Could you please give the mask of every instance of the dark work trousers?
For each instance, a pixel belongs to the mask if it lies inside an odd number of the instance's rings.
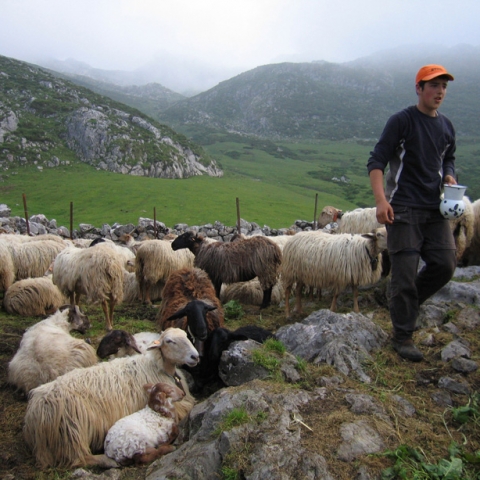
[[[429,210],[393,205],[394,213],[394,223],[387,226],[387,243],[391,264],[391,282],[389,307],[393,328],[393,336],[395,340],[400,341],[412,338],[419,312],[419,308],[422,303],[450,281],[456,268],[456,249],[449,221],[443,218],[439,210]],[[418,270],[420,257],[426,263],[419,272]]]

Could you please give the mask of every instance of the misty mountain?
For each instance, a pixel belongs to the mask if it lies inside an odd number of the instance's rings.
[[[35,164],[39,168],[67,165],[71,161],[80,160],[103,170],[132,175],[168,178],[183,178],[195,175],[221,176],[223,173],[203,149],[169,127],[156,122],[139,111],[63,79],[57,77],[33,65],[0,56],[0,170],[8,170],[11,165]]]
[[[152,60],[144,65],[132,71],[116,70],[105,70],[97,68],[71,58],[64,61],[48,58],[38,59],[37,64],[43,67],[71,76],[82,76],[98,81],[123,87],[134,85],[140,86],[151,83],[157,83],[173,91],[188,97],[211,88],[220,82],[241,72],[241,70],[212,65],[193,59],[182,58],[163,52],[159,52]]]
[[[459,135],[477,135],[480,130],[480,118],[478,114],[480,106],[480,51],[479,47],[459,46],[433,55],[430,47],[418,48],[414,51],[403,49],[383,52],[348,63],[337,64],[320,61],[309,63],[284,63],[261,66],[225,81],[205,92],[177,103],[161,113],[159,119],[175,128],[198,126],[275,139],[313,139],[378,138],[386,121],[392,113],[416,102],[414,83],[415,74],[421,65],[434,62],[446,65],[457,79],[450,86],[442,111],[451,118]]]

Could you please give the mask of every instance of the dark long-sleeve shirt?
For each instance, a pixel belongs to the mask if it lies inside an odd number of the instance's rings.
[[[379,169],[384,172],[389,163],[389,169],[385,176],[385,192],[387,200],[393,204],[431,209],[438,208],[444,176],[449,175],[455,176],[455,131],[449,119],[440,113],[435,117],[428,116],[419,111],[416,106],[411,106],[391,116],[387,122],[383,132],[368,161],[367,166],[369,174],[373,169]]]

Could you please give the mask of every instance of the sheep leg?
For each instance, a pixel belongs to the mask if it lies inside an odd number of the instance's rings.
[[[157,458],[163,455],[170,453],[175,450],[175,447],[170,444],[178,437],[179,433],[179,429],[177,424],[173,424],[172,429],[167,440],[156,448],[151,447],[147,447],[143,454],[138,454],[134,455],[133,459],[136,465],[149,463],[153,461]]]
[[[289,317],[290,313],[290,303],[289,303],[291,292],[291,285],[285,287],[285,313],[287,318]]]
[[[353,290],[353,296],[354,312],[356,313],[360,313],[358,302],[358,288],[355,284],[352,288]]]
[[[113,468],[119,468],[122,466],[114,460],[108,457],[104,454],[100,454],[96,455],[90,455],[86,457],[86,466],[95,466],[106,469]]]
[[[103,309],[106,325],[106,329],[107,331],[111,331],[113,329],[112,322],[110,318],[109,309],[106,300],[103,300],[101,306],[102,304],[102,311]]]
[[[338,300],[339,291],[335,289],[332,301],[330,308],[330,309],[332,312],[336,312],[337,308],[337,298]]]
[[[261,309],[269,307],[271,303],[271,298],[273,286],[271,286],[271,287],[263,291],[263,300],[261,305],[260,308]]]
[[[301,314],[302,312],[302,293],[304,286],[305,285],[301,282],[297,282],[296,289],[296,297],[295,310],[296,312]]]

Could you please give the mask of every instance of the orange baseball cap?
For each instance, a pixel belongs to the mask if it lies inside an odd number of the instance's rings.
[[[416,76],[416,80],[415,81],[417,85],[421,81],[428,81],[439,76],[446,76],[452,82],[454,78],[443,66],[434,64],[429,64],[421,67]]]

